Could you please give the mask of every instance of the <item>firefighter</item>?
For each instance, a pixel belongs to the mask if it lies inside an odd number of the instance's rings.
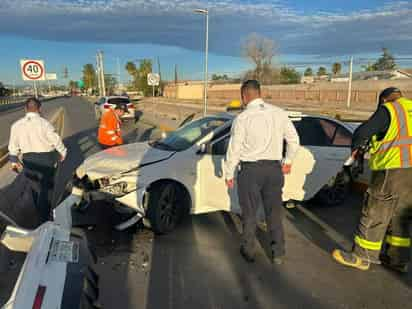
[[[98,141],[102,149],[106,149],[115,146],[123,144],[123,141],[121,131],[121,117],[126,113],[128,113],[127,105],[123,103],[116,104],[115,109],[110,109],[104,113],[101,119],[98,132]]]
[[[338,249],[334,250],[332,254],[334,259],[341,264],[363,270],[368,270],[371,264],[382,264],[392,269],[402,272],[407,272],[410,258],[410,249],[411,243],[409,227],[412,216],[412,192],[411,188],[412,174],[412,101],[403,97],[399,89],[391,87],[384,90],[380,95],[381,103],[372,117],[355,131],[352,144],[353,156],[356,156],[357,150],[364,145],[369,143],[369,165],[372,172],[371,182],[366,194],[360,222],[354,236],[354,243],[352,251],[348,252]]]

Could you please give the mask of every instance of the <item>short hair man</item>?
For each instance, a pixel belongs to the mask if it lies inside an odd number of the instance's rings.
[[[234,188],[234,180],[237,176],[239,202],[241,207],[243,224],[242,243],[240,250],[241,255],[249,262],[253,262],[255,254],[255,236],[257,221],[256,215],[259,207],[264,206],[269,235],[271,239],[272,254],[271,258],[273,263],[280,264],[285,253],[283,223],[282,190],[284,183],[284,175],[290,172],[292,162],[299,148],[299,138],[294,126],[289,118],[287,113],[280,108],[265,103],[261,98],[260,83],[255,80],[248,80],[241,85],[241,94],[243,103],[246,107],[244,111],[236,117],[232,125],[231,136],[225,163],[226,182],[229,188]],[[287,145],[286,158],[282,159],[284,140]]]
[[[120,103],[116,105],[114,109],[110,109],[103,114],[100,123],[98,133],[98,141],[102,149],[106,149],[115,146],[123,144],[123,140],[121,132],[121,117],[126,113],[128,113],[128,109],[126,103]]]
[[[50,205],[49,194],[53,187],[53,181],[58,160],[63,161],[67,155],[67,150],[63,143],[61,138],[56,132],[52,124],[40,116],[41,102],[35,98],[28,98],[25,104],[26,116],[12,124],[8,149],[9,149],[9,159],[14,170],[23,168],[23,173],[32,180],[32,191],[37,198],[35,202],[41,222],[49,221],[50,213]],[[19,160],[19,156],[22,156],[23,166]]]

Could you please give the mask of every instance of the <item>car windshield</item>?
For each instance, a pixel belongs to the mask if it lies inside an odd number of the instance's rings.
[[[153,147],[165,150],[181,151],[185,150],[189,148],[195,143],[204,137],[211,132],[223,125],[223,124],[229,120],[224,118],[210,117],[207,117],[194,121],[171,133],[165,138],[161,140],[155,142],[151,144]]]
[[[108,100],[108,103],[111,104],[126,104],[130,103],[130,100],[126,98],[112,98]]]

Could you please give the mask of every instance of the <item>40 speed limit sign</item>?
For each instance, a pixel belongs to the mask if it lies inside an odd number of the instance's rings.
[[[44,61],[42,60],[30,60],[24,59],[26,60],[20,60],[22,76],[23,80],[33,81],[40,80],[45,80],[45,72]]]

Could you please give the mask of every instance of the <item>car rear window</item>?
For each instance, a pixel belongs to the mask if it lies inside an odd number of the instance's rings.
[[[126,98],[112,98],[108,100],[108,103],[111,104],[129,104],[130,102],[130,100]]]

